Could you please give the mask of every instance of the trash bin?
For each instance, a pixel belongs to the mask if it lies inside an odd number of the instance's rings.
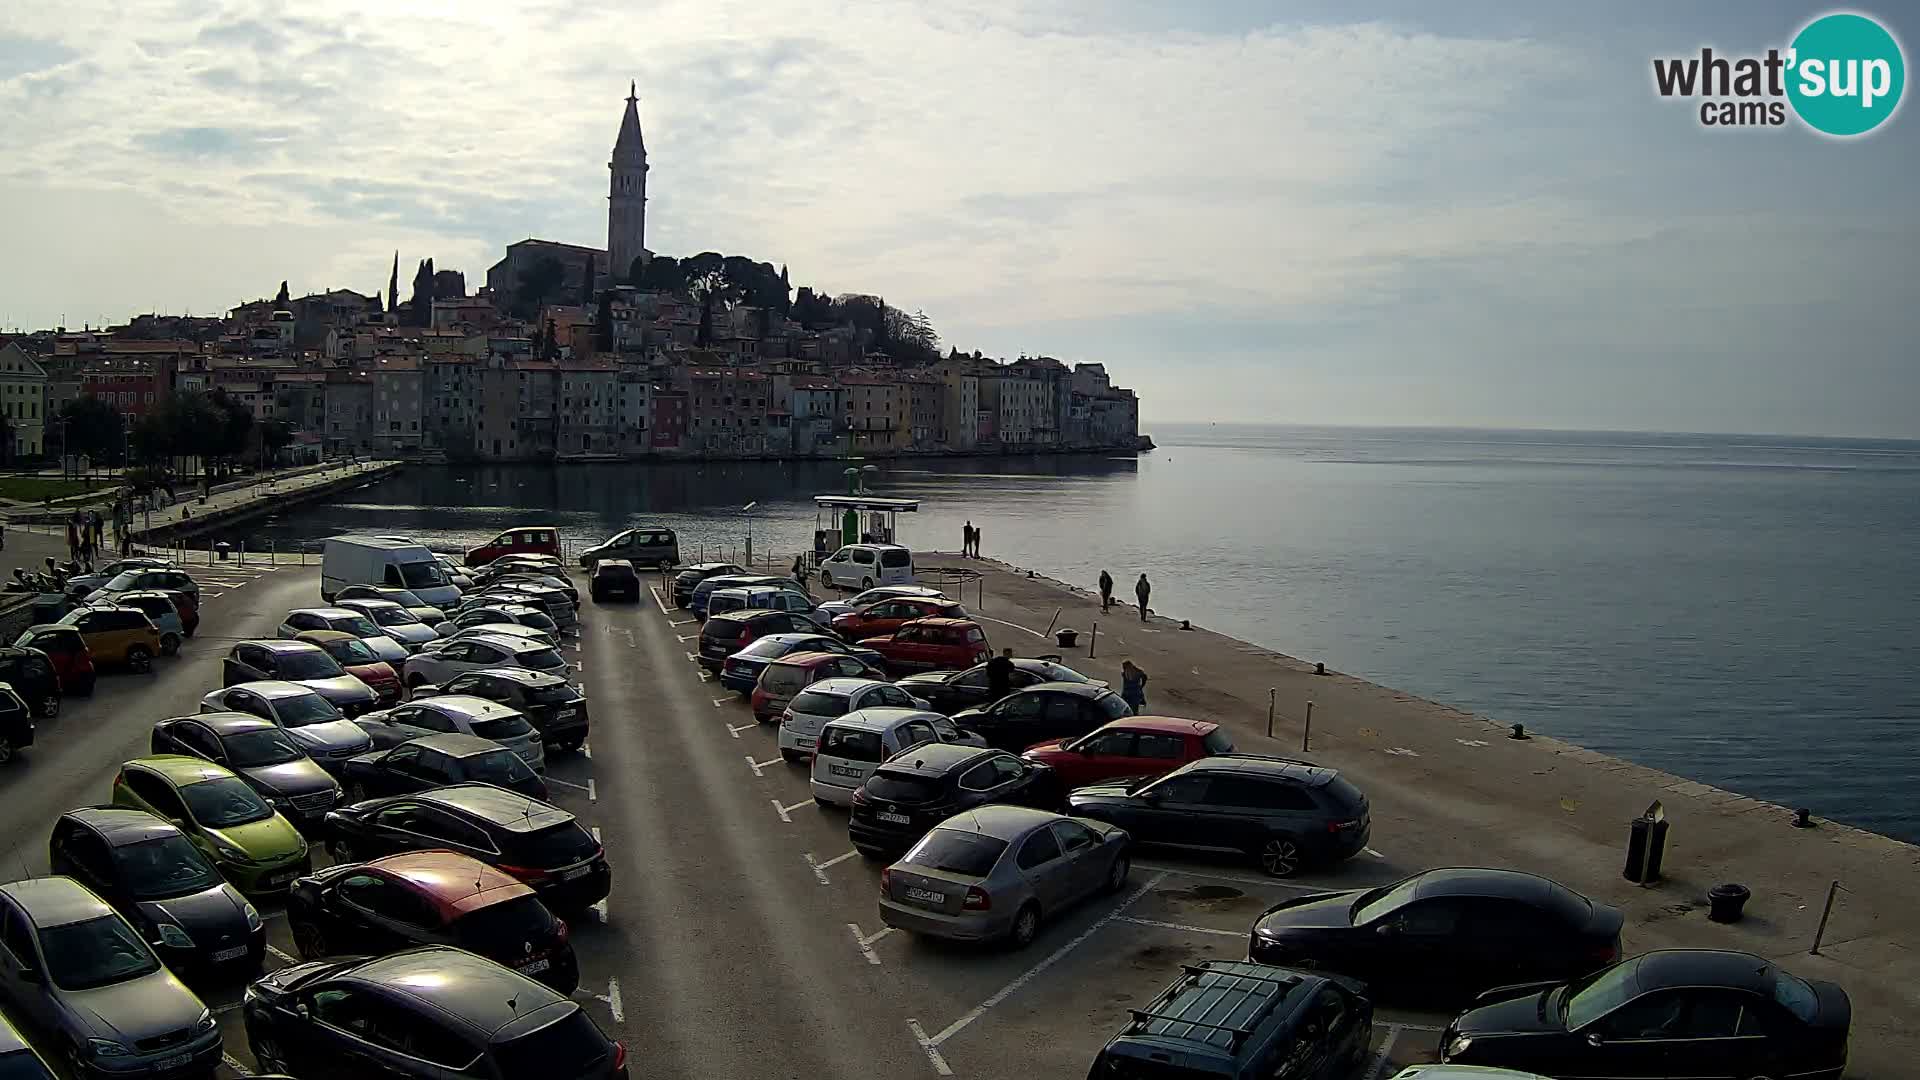
[[[1056,636],[1057,644],[1062,648],[1074,648],[1077,638],[1077,630],[1064,628],[1057,631]]]
[[[219,561],[227,561],[231,547],[229,543],[222,541],[214,545]]]
[[[1668,831],[1662,804],[1655,800],[1642,815],[1631,822],[1624,873],[1626,879],[1637,884],[1650,884],[1659,881]]]
[[[1726,883],[1717,886],[1710,890],[1708,895],[1710,904],[1709,920],[1721,923],[1732,923],[1740,921],[1743,916],[1744,905],[1752,894],[1746,886],[1735,883]]]

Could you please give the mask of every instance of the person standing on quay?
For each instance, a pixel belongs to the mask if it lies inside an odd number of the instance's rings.
[[[1122,662],[1122,699],[1132,708],[1134,715],[1143,715],[1146,707],[1145,686],[1149,680],[1147,674],[1129,659]]]
[[[804,586],[807,581],[807,571],[803,555],[796,554],[792,567],[792,578]]]
[[[1113,594],[1114,582],[1109,572],[1103,568],[1099,575],[1098,582],[1102,613],[1108,613],[1113,602]]]
[[[1148,618],[1151,587],[1146,574],[1142,572],[1136,583],[1135,589],[1141,621],[1146,622]]]
[[[1012,692],[1011,681],[1015,667],[1013,663],[1013,648],[1005,647],[999,655],[990,659],[986,665],[989,684],[989,693],[992,700],[997,701]]]
[[[982,531],[980,527],[973,527],[972,532],[972,557],[977,558],[981,558],[980,549],[981,533]]]
[[[69,561],[78,563],[81,545],[80,536],[80,515],[78,509],[72,511],[67,521],[67,541],[69,549]]]
[[[971,555],[973,539],[973,528],[969,519],[963,526],[963,542],[962,551],[963,557],[967,557]]]

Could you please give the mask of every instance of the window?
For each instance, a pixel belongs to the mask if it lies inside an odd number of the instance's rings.
[[[129,771],[124,774],[126,787],[136,796],[153,808],[160,816],[177,821],[186,821],[188,816],[185,805],[169,786],[159,778],[140,771]]]
[[[31,932],[23,915],[9,905],[5,908],[4,917],[0,919],[0,942],[21,965],[37,968],[38,962],[33,948]]]
[[[1185,748],[1185,740],[1180,736],[1156,733],[1144,733],[1139,734],[1137,747],[1134,753],[1141,757],[1169,760],[1177,760],[1184,756]]]
[[[1082,741],[1073,748],[1080,752],[1094,755],[1117,756],[1133,756],[1133,744],[1136,737],[1134,733],[1123,731],[1098,732]]]
[[[1045,695],[1030,693],[1021,693],[1009,697],[1001,702],[994,710],[996,715],[1005,719],[1026,720],[1039,718],[1046,704]]]
[[[1634,1000],[1609,1014],[1602,1023],[1602,1028],[1611,1038],[1641,1040],[1683,1037],[1687,1001],[1679,992],[1668,991],[1648,994]]]
[[[1050,722],[1071,724],[1078,721],[1081,712],[1079,698],[1062,694],[1046,694],[1033,696],[1044,697],[1044,718]]]
[[[998,783],[997,773],[991,762],[984,762],[969,769],[959,777],[959,785],[964,789],[976,791],[986,790]]]
[[[1197,804],[1208,801],[1209,789],[1214,782],[1212,778],[1202,774],[1190,774],[1168,778],[1148,789],[1157,795],[1163,803]]]
[[[1390,923],[1399,932],[1410,936],[1431,937],[1440,937],[1452,934],[1458,928],[1460,911],[1457,902],[1450,899],[1434,899],[1414,903],[1403,909]]]
[[[1031,835],[1022,845],[1016,857],[1016,865],[1023,870],[1035,869],[1060,857],[1061,847],[1051,828],[1042,828]]]
[[[1290,783],[1259,780],[1235,776],[1223,776],[1215,779],[1208,800],[1210,804],[1257,809],[1296,810],[1313,810],[1314,805],[1310,797],[1296,785]]]
[[[1092,830],[1071,820],[1054,822],[1053,828],[1062,848],[1070,854],[1084,850],[1096,844],[1098,839]]]
[[[897,736],[900,748],[904,750],[928,742],[936,741],[935,733],[931,725],[924,721],[915,720],[902,725],[898,731]]]

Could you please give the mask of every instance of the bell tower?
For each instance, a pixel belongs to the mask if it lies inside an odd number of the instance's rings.
[[[646,187],[648,166],[637,106],[636,84],[630,84],[630,93],[610,162],[610,182],[607,247],[609,259],[608,273],[610,282],[624,281],[633,262],[645,253],[644,238]]]

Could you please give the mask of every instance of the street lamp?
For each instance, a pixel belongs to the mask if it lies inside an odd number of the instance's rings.
[[[748,502],[741,511],[746,517],[746,535],[744,563],[749,570],[753,561],[752,546],[751,520],[750,512],[754,510],[757,505],[757,500]]]

